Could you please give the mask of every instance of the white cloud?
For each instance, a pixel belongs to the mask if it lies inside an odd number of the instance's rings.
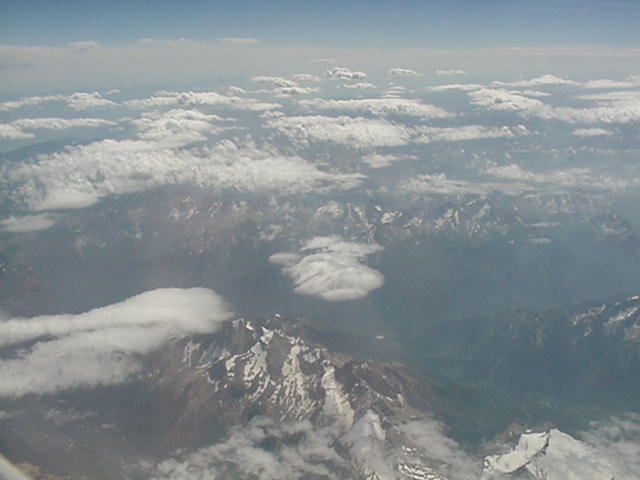
[[[234,428],[226,439],[211,446],[203,448],[178,458],[167,459],[153,466],[149,464],[157,480],[220,480],[228,478],[255,478],[261,480],[268,480],[316,478],[332,478],[332,472],[327,466],[332,465],[343,466],[347,463],[331,447],[338,433],[331,427],[315,428],[308,420],[280,425],[267,418],[257,417],[246,425]],[[276,449],[265,448],[264,443],[268,439],[276,439]]]
[[[98,118],[71,118],[49,117],[42,117],[38,118],[26,118],[13,121],[11,125],[24,129],[51,129],[56,130],[80,127],[92,127],[113,126],[117,125],[117,122],[107,120]]]
[[[591,80],[583,83],[581,86],[585,88],[594,89],[605,89],[628,88],[636,86],[638,85],[634,82],[606,79],[600,79],[596,80]]]
[[[584,129],[577,129],[572,132],[572,134],[577,136],[584,137],[604,136],[608,136],[613,135],[613,131],[600,128],[586,128]]]
[[[412,99],[390,98],[379,98],[357,99],[337,100],[316,98],[318,99],[301,100],[299,104],[310,109],[331,110],[359,112],[366,112],[380,116],[392,115],[407,116],[412,116],[424,118],[446,118],[454,116],[441,108]]]
[[[321,82],[322,78],[315,75],[310,74],[306,73],[298,73],[291,76],[296,80],[300,81],[317,82]]]
[[[23,130],[44,129],[58,130],[79,127],[91,127],[114,126],[118,124],[112,121],[96,118],[70,118],[48,117],[30,118],[19,119],[7,124],[0,124],[0,139],[7,139],[9,140],[34,138],[34,134]]]
[[[353,89],[373,89],[377,88],[377,86],[371,83],[367,82],[357,82],[359,83],[349,84],[345,84],[341,86],[342,88]]]
[[[502,89],[484,89],[468,92],[472,104],[494,110],[511,111],[525,117],[533,116],[548,120],[555,119],[571,123],[603,123],[607,124],[614,123],[632,123],[640,120],[640,98],[636,92],[607,92],[603,94],[590,95],[584,99],[602,100],[594,106],[581,108],[569,107],[559,107],[548,105],[537,99],[528,97],[519,92],[515,92]]]
[[[271,85],[275,87],[291,87],[298,86],[298,83],[292,80],[287,79],[283,77],[271,76],[259,75],[261,76],[255,76],[251,78],[251,81],[258,83],[266,83]]]
[[[219,42],[225,45],[232,46],[247,46],[256,45],[261,42],[256,38],[250,37],[224,37],[219,40]]]
[[[39,214],[37,215],[32,215],[17,217],[12,216],[2,220],[0,220],[0,231],[3,231],[13,233],[19,233],[44,230],[53,226],[57,220],[56,216],[47,214]]]
[[[304,116],[282,117],[269,120],[266,125],[277,130],[280,134],[285,135],[304,145],[310,142],[326,141],[361,149],[386,146],[396,146],[408,143],[410,138],[408,130],[402,126],[380,119],[356,118],[344,116],[333,117],[319,116]]]
[[[484,87],[480,84],[461,84],[448,84],[429,87],[429,91],[437,92],[453,90],[470,91],[477,90]]]
[[[357,71],[353,71],[348,68],[344,67],[334,67],[326,70],[326,76],[333,79],[344,80],[364,80],[367,78],[367,74],[365,72]]]
[[[152,96],[144,99],[136,99],[125,101],[124,104],[129,107],[135,109],[146,109],[164,107],[177,105],[184,106],[215,106],[228,109],[256,111],[262,111],[280,108],[279,104],[263,102],[250,98],[223,95],[216,92],[189,92],[161,92],[157,95]]]
[[[391,68],[387,73],[388,76],[395,77],[416,77],[421,76],[421,74],[411,69],[396,67],[395,68]]]
[[[372,153],[374,154],[369,154],[362,157],[362,161],[367,164],[372,168],[380,168],[389,166],[393,164],[400,161],[410,159],[414,159],[417,157],[410,155],[386,154]]]
[[[99,47],[99,42],[93,41],[77,41],[75,42],[71,42],[67,44],[70,47],[76,52],[81,53]]]
[[[75,110],[83,110],[92,108],[107,107],[113,107],[118,104],[102,97],[100,93],[96,92],[78,92],[70,95],[54,95],[27,97],[17,100],[0,103],[0,111],[6,111],[30,106],[34,106],[49,102],[65,102],[67,106]]]
[[[594,449],[597,456],[613,465],[616,473],[615,480],[632,480],[637,478],[637,474],[640,470],[640,416],[636,413],[629,413],[619,417],[611,417],[610,419],[592,422],[589,429],[578,434],[579,438]]]
[[[34,138],[34,134],[25,131],[19,127],[11,124],[0,124],[0,139],[8,140],[12,140],[27,139]]]
[[[183,146],[195,142],[205,140],[207,135],[219,134],[229,127],[218,125],[226,120],[216,115],[206,114],[196,110],[173,109],[165,112],[150,112],[144,114],[139,118],[130,121],[138,130],[140,140],[155,142],[159,146],[170,148]]]
[[[553,85],[579,85],[579,83],[572,80],[565,79],[551,74],[547,74],[528,80],[523,80],[508,82],[496,81],[492,83],[495,85],[501,86],[522,87],[529,87]]]
[[[640,180],[633,178],[626,178],[609,176],[595,173],[590,168],[570,168],[545,172],[534,172],[524,169],[520,166],[512,163],[507,165],[499,166],[493,166],[486,169],[486,173],[502,179],[520,182],[541,187],[562,188],[586,188],[596,190],[606,190],[617,191],[639,186]]]
[[[414,127],[415,136],[413,141],[417,143],[429,143],[439,141],[458,141],[493,138],[512,138],[516,136],[524,136],[529,134],[528,130],[524,126],[520,125],[512,127],[487,127],[479,125],[467,125],[458,127],[442,127],[420,126]]]
[[[13,192],[33,210],[45,210],[88,207],[104,197],[146,190],[164,185],[184,184],[220,190],[249,191],[289,193],[353,188],[362,178],[355,174],[338,174],[322,171],[298,156],[285,156],[269,145],[258,147],[250,139],[224,140],[212,145],[176,149],[167,147],[174,141],[185,142],[199,139],[202,132],[200,119],[179,125],[178,129],[186,129],[175,139],[162,137],[164,126],[142,131],[141,136],[146,138],[119,141],[110,139],[79,146],[69,146],[64,151],[39,156],[37,163],[19,163],[6,167],[5,182],[15,182],[20,186]]]
[[[499,185],[489,185],[479,182],[471,182],[463,180],[456,180],[448,178],[446,174],[442,173],[426,174],[418,175],[402,182],[399,186],[400,190],[408,193],[429,194],[457,195],[476,194],[483,194],[493,190],[502,190],[503,186]]]
[[[379,272],[361,263],[366,256],[382,249],[378,244],[363,244],[343,241],[338,235],[328,237],[316,237],[308,241],[300,250],[300,254],[294,254],[287,252],[272,255],[269,259],[272,263],[283,265],[283,272],[293,280],[295,287],[294,291],[299,294],[315,296],[330,301],[340,301],[360,299],[366,296],[372,291],[382,286],[384,278]]]
[[[441,70],[436,70],[436,75],[441,76],[453,76],[466,75],[466,72],[462,70],[456,69],[443,69]]]
[[[72,389],[115,384],[125,382],[139,370],[138,356],[151,352],[170,340],[192,334],[213,332],[231,315],[223,300],[211,290],[202,288],[182,289],[164,288],[143,293],[122,302],[75,315],[54,315],[29,318],[12,318],[0,322],[0,345],[9,345],[38,340],[29,347],[18,350],[13,357],[0,360],[0,396],[17,397],[32,393],[43,394]]]

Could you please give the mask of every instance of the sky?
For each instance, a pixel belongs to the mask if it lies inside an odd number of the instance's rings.
[[[341,1],[307,2],[281,1],[262,2],[253,0],[233,2],[191,0],[183,1],[78,1],[10,0],[0,3],[0,63],[4,77],[0,84],[0,97],[6,100],[19,95],[40,94],[54,91],[122,87],[166,87],[172,82],[190,83],[191,88],[218,80],[224,82],[256,74],[292,74],[318,59],[333,59],[337,64],[372,72],[386,72],[390,63],[401,63],[416,70],[461,69],[477,75],[513,74],[513,78],[526,78],[545,70],[570,76],[615,74],[621,77],[637,73],[640,57],[637,28],[640,17],[640,1],[519,0],[385,1]]]
[[[321,2],[277,1],[266,2],[253,0],[232,2],[192,0],[180,1],[122,1],[70,0],[59,2],[40,0],[10,1],[1,2],[1,42],[6,45],[60,45],[65,43],[90,40],[109,45],[131,42],[144,37],[167,39],[186,37],[200,41],[209,41],[224,37],[255,37],[269,45],[285,46],[416,47],[434,46],[439,47],[586,45],[637,46],[637,26],[640,19],[640,5],[637,1],[565,0],[490,0],[481,2],[469,0],[402,1],[354,0],[349,2],[330,0]]]

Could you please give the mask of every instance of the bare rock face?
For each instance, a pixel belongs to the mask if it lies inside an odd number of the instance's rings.
[[[428,479],[448,478],[437,473],[449,468],[442,459],[433,458],[411,438],[411,427],[426,418],[430,426],[439,425],[428,416],[438,407],[437,397],[426,380],[417,378],[400,365],[360,361],[346,354],[334,352],[325,347],[325,335],[301,320],[288,320],[277,315],[266,319],[237,319],[215,334],[177,341],[150,361],[156,366],[146,377],[146,388],[159,406],[154,412],[155,425],[164,424],[157,434],[159,451],[168,456],[180,449],[193,452],[208,445],[219,445],[240,434],[237,427],[243,425],[263,430],[277,444],[302,444],[311,436],[317,436],[334,458],[304,458],[307,463],[320,462],[337,478],[397,478]],[[137,409],[133,417],[145,415],[144,409]]]

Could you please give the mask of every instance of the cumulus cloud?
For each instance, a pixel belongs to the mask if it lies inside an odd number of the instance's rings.
[[[171,339],[198,333],[214,332],[231,315],[223,300],[211,290],[202,288],[182,289],[165,288],[149,291],[130,298],[122,302],[74,315],[53,315],[28,318],[10,318],[0,322],[0,346],[4,346],[37,341],[29,346],[18,350],[10,357],[0,358],[0,396],[17,397],[29,394],[46,394],[71,389],[123,383],[139,370],[139,357],[158,348]]]
[[[310,142],[317,142],[326,141],[348,146],[353,148],[364,149],[374,147],[406,145],[410,138],[408,130],[402,126],[380,119],[356,118],[344,116],[331,117],[311,115],[274,118],[268,121],[266,126],[275,129],[278,133],[287,136],[304,145]]]
[[[577,129],[572,132],[572,134],[577,136],[584,137],[604,136],[608,136],[613,135],[613,131],[600,128],[586,128],[584,129]]]
[[[178,105],[183,106],[211,106],[229,109],[256,111],[262,111],[276,109],[281,107],[279,104],[264,102],[254,99],[223,95],[216,92],[188,92],[159,92],[159,94],[143,99],[136,99],[125,101],[124,104],[130,108],[137,109],[146,109],[166,107]]]
[[[367,112],[379,116],[395,115],[402,116],[409,116],[425,118],[448,118],[454,116],[441,108],[412,99],[390,98],[375,98],[355,99],[337,100],[316,98],[316,99],[301,100],[299,104],[310,109],[347,111],[356,112]]]
[[[436,70],[436,75],[441,76],[453,76],[466,75],[466,72],[462,70],[456,69],[443,69],[441,70]]]
[[[168,148],[167,143],[175,140],[160,138],[163,127],[143,131],[138,139],[121,141],[109,139],[78,146],[68,146],[64,151],[39,156],[37,162],[13,164],[5,168],[4,181],[19,187],[14,188],[14,196],[33,210],[46,210],[87,207],[108,196],[141,191],[164,185],[183,184],[228,191],[272,192],[287,193],[354,188],[362,178],[355,174],[336,174],[320,170],[300,157],[283,155],[270,145],[259,147],[249,139],[220,141],[212,145],[201,145],[188,148]],[[196,130],[185,130],[177,138],[181,141],[198,139],[202,132],[199,128],[201,120],[195,119]],[[183,124],[179,129],[187,128]]]
[[[96,118],[70,118],[48,117],[40,118],[27,118],[19,119],[9,123],[4,124],[0,124],[0,139],[7,139],[9,140],[34,138],[34,134],[30,132],[25,132],[25,130],[44,129],[57,130],[80,127],[84,128],[89,127],[116,126],[117,122]]]
[[[382,286],[384,278],[381,273],[361,263],[366,256],[381,250],[382,246],[375,244],[364,244],[345,241],[337,235],[326,237],[316,237],[310,240],[301,248],[299,253],[283,252],[272,255],[268,261],[283,266],[283,272],[293,280],[295,287],[294,291],[299,294],[315,296],[330,301],[340,301],[360,299],[366,296],[372,291]]]
[[[637,93],[621,92],[608,92],[604,94],[598,94],[597,99],[602,100],[595,105],[582,108],[554,106],[545,103],[535,98],[530,98],[522,93],[501,89],[482,88],[468,93],[472,104],[484,107],[492,110],[511,111],[525,117],[537,117],[548,120],[555,119],[571,123],[632,123],[640,120],[640,98]],[[587,99],[596,100],[595,95]]]
[[[304,73],[298,73],[291,76],[296,80],[300,81],[315,82],[321,82],[322,78],[312,74]]]
[[[344,67],[334,67],[326,70],[326,75],[328,78],[340,80],[364,80],[367,78],[367,74],[365,72],[357,71],[353,71],[348,68]]]
[[[35,231],[45,230],[53,226],[57,220],[56,216],[48,214],[38,214],[19,217],[12,216],[2,220],[0,220],[0,231],[15,233],[21,233]]]
[[[353,89],[373,89],[377,88],[377,86],[369,82],[357,82],[359,83],[348,84],[342,85],[342,88]]]
[[[0,124],[0,139],[9,140],[14,140],[27,139],[34,138],[34,134],[29,132],[25,132],[21,127],[15,126],[11,124]]]
[[[500,86],[523,87],[547,86],[550,85],[573,85],[571,86],[579,85],[579,83],[572,80],[565,79],[551,74],[547,74],[528,80],[522,80],[509,82],[495,81],[492,84]]]
[[[43,103],[54,102],[64,102],[69,107],[75,110],[82,110],[103,107],[113,107],[118,104],[108,99],[103,98],[101,94],[97,92],[78,92],[70,95],[53,95],[28,97],[17,100],[0,103],[0,111],[6,111],[26,107],[39,105]]]
[[[411,69],[396,67],[395,68],[391,68],[387,73],[388,76],[393,77],[416,77],[421,76],[421,74]]]
[[[417,143],[429,143],[439,141],[459,141],[489,138],[512,138],[516,136],[524,136],[530,133],[524,126],[520,125],[512,127],[487,127],[479,125],[467,125],[458,127],[442,127],[420,126],[414,127],[415,136],[413,141]]]

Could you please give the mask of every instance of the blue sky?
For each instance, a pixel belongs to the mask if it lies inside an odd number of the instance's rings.
[[[415,47],[477,47],[575,45],[637,46],[640,36],[637,31],[640,20],[640,2],[635,0],[602,1],[598,0],[506,0],[392,1],[364,0],[311,2],[282,0],[269,2],[250,0],[229,2],[196,0],[174,1],[145,0],[125,1],[69,0],[65,1],[37,0],[5,0],[0,5],[0,45],[59,45],[74,41],[95,40],[107,45],[127,43],[143,37],[170,39],[183,37],[204,41],[230,36],[257,37],[265,44],[282,46]]]

